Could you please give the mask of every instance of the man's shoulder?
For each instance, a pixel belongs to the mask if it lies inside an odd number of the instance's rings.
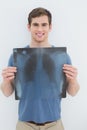
[[[23,48],[29,48],[29,45],[27,45]]]

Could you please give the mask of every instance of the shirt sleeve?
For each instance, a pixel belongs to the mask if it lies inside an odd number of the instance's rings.
[[[13,55],[11,53],[11,55],[8,62],[8,66],[13,66]]]
[[[73,65],[72,64],[72,62],[70,57],[67,53],[67,64]]]
[[[14,62],[13,53],[12,53],[9,58],[8,62],[8,66],[14,66]],[[23,47],[25,48],[29,48],[29,45],[25,46],[27,47]]]

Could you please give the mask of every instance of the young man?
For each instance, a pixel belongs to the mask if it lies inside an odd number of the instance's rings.
[[[56,99],[52,99],[50,94],[49,96],[50,98],[44,100],[39,97],[39,102],[37,98],[37,96],[35,100],[29,101],[28,96],[27,98],[26,94],[24,99],[21,98],[20,100],[19,107],[19,120],[17,124],[16,130],[32,130],[37,129],[37,130],[41,129],[58,130],[64,130],[61,120],[61,108],[60,110],[61,99],[60,97]],[[49,32],[51,31],[52,27],[52,18],[51,14],[47,9],[41,8],[34,8],[30,13],[28,17],[28,30],[30,31],[31,35],[31,41],[28,47],[32,48],[45,47],[51,47],[53,46],[49,43],[48,38]],[[6,68],[2,70],[3,81],[1,85],[2,92],[3,92],[5,96],[9,96],[13,93],[14,89],[14,87],[13,83],[15,76],[16,71],[17,73],[17,69],[14,65],[13,67],[13,56],[11,55],[9,62],[9,67]],[[79,85],[77,81],[77,69],[71,65],[70,64],[71,61],[70,60],[69,56],[67,56],[67,64],[64,64],[63,69],[62,67],[64,74],[65,72],[67,83],[67,91],[70,95],[75,96],[79,89]],[[37,88],[37,92],[39,90],[38,86]],[[43,92],[44,94],[44,91]],[[28,95],[28,92],[27,93]]]

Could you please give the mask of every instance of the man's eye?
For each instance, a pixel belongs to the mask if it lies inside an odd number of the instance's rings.
[[[38,26],[38,24],[33,24],[33,26]]]
[[[42,26],[46,26],[48,25],[44,23],[43,25],[42,23]]]

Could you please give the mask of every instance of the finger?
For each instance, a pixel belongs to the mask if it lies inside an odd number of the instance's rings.
[[[2,74],[4,80],[9,80],[15,78],[15,73],[4,73],[6,74]]]
[[[72,65],[70,64],[65,64],[62,66],[72,67]],[[74,67],[74,66],[73,65],[73,67]]]
[[[17,67],[12,66],[14,67],[10,66],[9,66],[6,68],[3,69],[17,69]]]
[[[72,69],[66,68],[68,69],[63,69],[63,72],[68,72],[77,74],[78,73],[76,69]]]
[[[64,66],[63,68],[64,72],[65,70],[70,71],[74,73],[77,73],[77,69],[74,67],[68,66]]]
[[[14,76],[10,77],[7,78],[10,80],[12,80],[16,77]]]
[[[13,70],[17,70],[17,67],[8,67],[4,69],[1,71]]]
[[[63,67],[66,68],[66,67],[75,69],[77,68],[73,66],[68,64],[64,64]]]
[[[15,77],[16,76],[12,76],[4,78],[4,80],[9,80],[7,81],[12,80],[15,78]]]
[[[74,79],[74,77],[70,75],[66,74],[65,74],[68,79]]]
[[[15,76],[15,73],[4,73],[6,74],[2,74],[2,75],[4,78],[8,77]]]
[[[78,76],[77,75],[77,73],[74,73],[70,71],[65,70],[64,73],[74,77]]]
[[[7,68],[3,70],[2,73],[4,74],[5,73],[9,73],[14,72],[12,73],[17,72],[17,69],[15,68]]]

